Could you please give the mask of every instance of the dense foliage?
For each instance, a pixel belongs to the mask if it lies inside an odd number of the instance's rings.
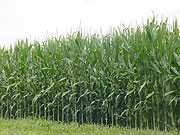
[[[180,41],[178,23],[174,20],[173,25],[169,25],[166,20],[159,23],[153,18],[150,20],[148,19],[145,25],[134,28],[119,28],[115,29],[110,33],[102,36],[96,35],[84,36],[80,31],[66,37],[54,38],[44,41],[42,45],[38,42],[28,43],[28,40],[24,41],[20,41],[13,47],[9,49],[1,48],[0,51],[0,116],[8,118],[27,117],[45,117],[43,118],[69,123],[73,121],[81,123],[97,123],[111,125],[115,125],[139,128],[146,128],[166,130],[170,128],[179,128],[180,124]]]

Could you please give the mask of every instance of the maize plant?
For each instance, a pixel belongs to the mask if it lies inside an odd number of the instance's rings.
[[[172,128],[180,129],[180,41],[178,24],[176,19],[171,26],[167,20],[158,22],[154,16],[152,19],[147,19],[147,23],[141,26],[134,28],[115,28],[108,34],[100,36],[98,34],[90,35],[83,35],[81,31],[75,33],[67,36],[63,36],[49,39],[40,44],[39,42],[29,43],[28,40],[18,41],[15,46],[8,49],[4,48],[0,48],[0,117],[12,119],[29,117],[36,118],[43,118],[48,120],[52,120],[64,123],[76,122],[81,123],[98,124],[136,128],[157,129],[166,131]]]

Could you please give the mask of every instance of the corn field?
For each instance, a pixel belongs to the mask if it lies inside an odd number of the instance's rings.
[[[77,32],[70,34],[66,37],[52,38],[45,41],[41,44],[38,42],[30,43],[26,40],[18,41],[15,46],[8,49],[4,48],[0,48],[0,117],[11,119],[31,117],[34,118],[42,118],[64,123],[77,122],[81,124],[85,123],[92,124],[98,124],[127,127],[131,128],[167,130],[174,128],[180,130],[180,38],[178,24],[176,19],[171,26],[167,20],[158,22],[154,16],[152,19],[147,19],[147,23],[142,26],[138,26],[135,28],[115,28],[108,34],[101,36],[97,34],[84,36],[82,31]]]

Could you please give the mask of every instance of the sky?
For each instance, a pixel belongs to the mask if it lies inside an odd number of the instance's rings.
[[[179,22],[180,16],[180,7],[179,9],[180,1],[178,0],[0,0],[0,46],[7,46],[12,45],[19,40],[25,39],[27,38],[32,41],[35,40],[42,41],[49,37],[56,36],[65,35],[76,31],[80,28],[89,33],[100,32],[104,33],[108,32],[110,28],[119,26],[123,24],[129,26],[129,25],[134,26],[146,22],[146,19],[153,16],[153,13],[160,18],[169,18],[170,23],[176,18]]]

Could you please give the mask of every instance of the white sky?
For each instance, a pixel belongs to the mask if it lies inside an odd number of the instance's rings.
[[[179,21],[180,17],[180,0],[0,0],[0,46],[8,46],[12,43],[13,44],[19,39],[23,39],[28,38],[32,40],[36,39],[40,41],[45,40],[46,36],[50,37],[53,35],[57,35],[65,34],[68,32],[75,31],[81,26],[85,31],[98,32],[102,31],[107,32],[113,25],[114,27],[118,26],[122,23],[126,25],[138,23],[140,25],[144,19],[144,23],[148,17],[152,17],[153,15],[152,11],[160,17],[162,16],[167,17],[171,20],[176,17]]]

